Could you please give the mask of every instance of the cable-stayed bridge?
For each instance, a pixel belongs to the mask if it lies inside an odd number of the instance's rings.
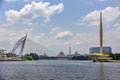
[[[18,55],[19,58],[20,56],[21,58],[22,54],[32,53],[43,54],[44,53],[49,54],[56,53],[43,46],[38,43],[36,43],[33,41],[27,38],[27,33],[26,35],[16,42],[15,46],[13,48],[10,52],[10,53],[14,53]]]

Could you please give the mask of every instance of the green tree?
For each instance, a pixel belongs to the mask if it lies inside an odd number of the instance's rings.
[[[91,57],[89,56],[74,56],[73,55],[72,60],[91,60]]]
[[[22,59],[27,60],[33,60],[33,59],[29,54],[25,54],[22,58]]]
[[[33,59],[34,60],[38,60],[39,58],[39,56],[35,53],[30,53],[30,55]]]
[[[30,60],[30,61],[34,59],[30,56],[26,56],[25,58],[26,60]]]

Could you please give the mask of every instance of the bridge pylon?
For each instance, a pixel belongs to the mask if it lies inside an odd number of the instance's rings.
[[[16,42],[15,46],[13,48],[9,53],[15,53],[16,50],[20,47],[21,48],[19,52],[18,57],[21,58],[23,53],[24,48],[26,41],[27,37],[27,33],[26,35]]]

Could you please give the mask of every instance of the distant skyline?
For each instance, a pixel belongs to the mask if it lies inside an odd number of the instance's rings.
[[[27,33],[28,34],[28,38],[53,51],[57,53],[55,54],[46,54],[49,55],[55,55],[59,53],[60,51],[64,51],[64,53],[69,53],[69,46],[71,46],[71,53],[73,53],[77,51],[80,53],[84,54],[89,53],[89,48],[92,47],[99,47],[99,20],[100,16],[99,14],[101,10],[103,14],[103,46],[111,46],[113,53],[120,52],[120,1],[118,0],[0,0],[0,49],[6,49],[7,51],[11,50],[14,45],[18,39],[19,40],[22,37]]]

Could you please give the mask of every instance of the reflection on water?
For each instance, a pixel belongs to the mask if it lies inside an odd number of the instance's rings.
[[[0,80],[120,80],[120,63],[94,63],[91,61],[76,61],[58,60],[41,60],[41,61],[21,62],[0,62]]]
[[[99,69],[100,67],[99,71],[99,75],[100,75],[98,79],[101,80],[105,80],[104,71],[104,64],[102,63],[100,63]]]

